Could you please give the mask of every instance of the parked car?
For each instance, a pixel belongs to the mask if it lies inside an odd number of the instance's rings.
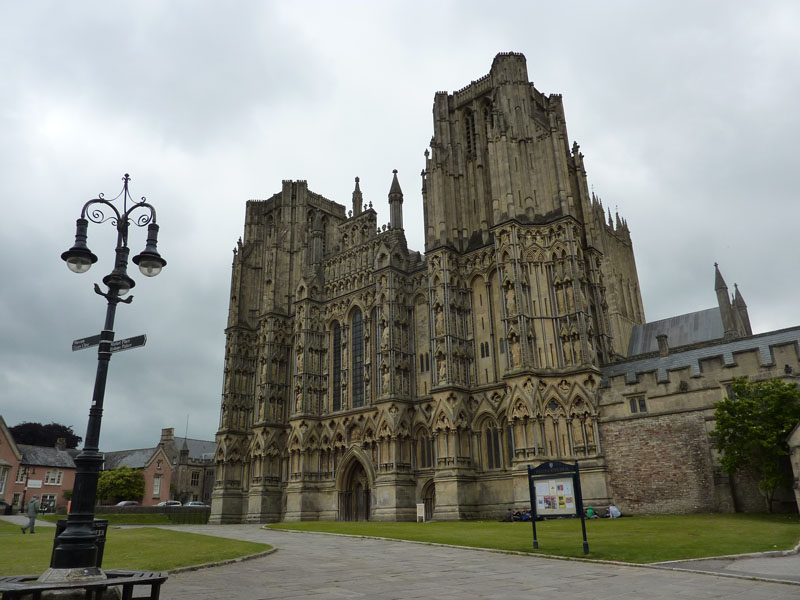
[[[209,507],[209,505],[203,502],[199,501],[191,501],[184,504],[184,506],[189,507]]]
[[[137,501],[129,500],[125,500],[117,503],[116,506],[138,506],[139,502]]]
[[[166,507],[164,506],[173,507],[179,507],[182,505],[180,501],[174,500],[166,500],[168,501],[163,501],[158,503],[156,506],[161,507]]]
[[[13,510],[13,509],[12,505],[7,502],[3,500],[0,500],[0,514],[5,515],[11,515]]]

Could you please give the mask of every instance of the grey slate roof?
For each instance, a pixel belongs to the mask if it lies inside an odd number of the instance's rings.
[[[75,464],[70,454],[65,450],[60,450],[54,447],[46,447],[20,444],[16,445],[22,455],[21,463],[27,465],[43,466],[67,468],[75,468]]]
[[[628,352],[629,357],[656,351],[658,350],[657,335],[664,334],[668,336],[667,340],[670,348],[695,344],[724,338],[724,329],[719,308],[717,307],[634,326],[629,343]]]
[[[205,458],[213,457],[216,451],[216,441],[211,441],[199,440],[180,437],[176,437],[174,441],[175,448],[179,451],[183,448],[184,439],[186,441],[189,451],[189,458],[194,459],[203,459],[205,454]]]
[[[126,466],[135,469],[139,469],[143,468],[153,455],[157,448],[146,448],[142,449],[138,449],[108,452],[104,453],[105,459],[104,470],[114,469],[122,466]]]
[[[707,358],[721,357],[725,366],[736,366],[736,353],[755,350],[759,351],[759,358],[761,366],[770,366],[774,364],[771,347],[791,343],[796,344],[796,350],[800,355],[800,326],[742,338],[726,342],[721,340],[717,343],[711,343],[703,346],[690,348],[683,351],[670,352],[668,356],[651,355],[638,358],[634,357],[602,368],[603,380],[606,384],[609,378],[625,374],[627,384],[637,383],[639,373],[657,372],[657,382],[669,382],[668,371],[689,367],[692,378],[702,376],[700,361]]]

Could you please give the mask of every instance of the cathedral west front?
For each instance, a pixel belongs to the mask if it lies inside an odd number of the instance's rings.
[[[579,463],[585,503],[601,507],[614,501],[625,510],[732,510],[743,504],[747,482],[736,485],[719,472],[707,436],[714,402],[722,397],[726,379],[756,364],[763,376],[780,361],[797,364],[800,331],[753,336],[740,292],[731,300],[719,269],[715,271],[718,307],[648,325],[645,320],[630,232],[626,220],[611,216],[589,190],[580,147],[569,140],[561,95],[544,95],[529,82],[525,57],[516,53],[497,54],[488,74],[454,93],[436,92],[433,106],[434,128],[422,173],[425,252],[407,248],[401,183],[396,170],[388,184],[389,223],[379,224],[372,200],[364,197],[357,177],[348,208],[308,189],[306,181],[284,181],[272,198],[247,201],[244,232],[234,252],[211,522],[259,522],[285,520],[415,520],[419,503],[429,519],[494,518],[513,506],[528,506],[527,468],[552,460]],[[705,324],[687,332],[686,322]],[[765,364],[764,346],[774,360]],[[657,486],[661,476],[673,485]]]

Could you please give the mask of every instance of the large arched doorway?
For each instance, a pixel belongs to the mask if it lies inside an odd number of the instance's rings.
[[[435,485],[431,479],[424,487],[422,493],[422,497],[424,505],[425,517],[424,516],[426,522],[432,519],[435,511],[436,500]]]
[[[366,471],[360,461],[354,459],[345,478],[343,488],[339,493],[339,520],[346,521],[368,521],[370,514],[370,500],[371,492]]]

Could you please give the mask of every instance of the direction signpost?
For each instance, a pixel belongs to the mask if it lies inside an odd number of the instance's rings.
[[[145,334],[135,336],[111,342],[110,351],[113,353],[140,347],[145,346],[147,338]],[[72,351],[77,351],[99,345],[102,336],[97,335],[74,340],[72,344]]]

